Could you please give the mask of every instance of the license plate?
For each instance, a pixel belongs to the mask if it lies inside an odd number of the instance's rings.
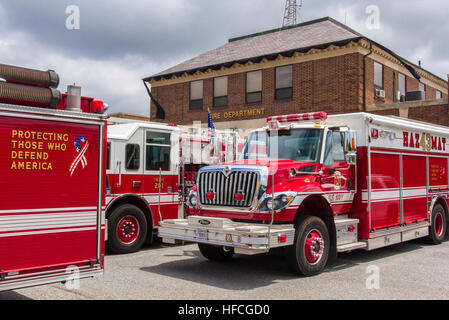
[[[207,230],[194,230],[194,238],[200,240],[207,240]]]

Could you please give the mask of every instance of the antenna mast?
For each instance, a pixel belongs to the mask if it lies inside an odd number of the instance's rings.
[[[299,10],[301,9],[302,5],[302,0],[286,0],[286,3],[284,13],[283,23],[282,27],[293,25],[297,23],[297,17],[299,17]]]

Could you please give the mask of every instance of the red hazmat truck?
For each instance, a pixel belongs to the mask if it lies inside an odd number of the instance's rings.
[[[0,66],[0,120],[0,291],[94,276],[102,273],[104,262],[104,217],[105,171],[106,129],[103,102],[94,99],[81,97],[79,87],[70,86],[68,94],[61,94],[56,88],[59,82],[57,74],[52,71],[46,72],[4,65]]]
[[[288,264],[295,273],[308,276],[322,272],[330,257],[342,252],[358,249],[370,250],[422,237],[434,244],[439,244],[446,236],[448,219],[448,196],[449,128],[398,117],[359,113],[328,116],[323,112],[272,117],[267,119],[268,126],[253,131],[249,136],[240,160],[202,168],[188,199],[189,215],[187,219],[168,219],[160,222],[159,235],[166,243],[181,240],[197,242],[202,255],[211,260],[230,259],[234,253],[251,254],[267,252],[272,248],[285,247]]]

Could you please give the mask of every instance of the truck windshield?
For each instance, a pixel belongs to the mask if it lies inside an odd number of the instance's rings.
[[[269,158],[286,159],[303,162],[319,162],[320,147],[323,133],[323,129],[307,128],[300,128],[302,129],[280,130],[271,137],[270,131],[258,131],[251,133],[244,148],[243,159],[252,159]]]

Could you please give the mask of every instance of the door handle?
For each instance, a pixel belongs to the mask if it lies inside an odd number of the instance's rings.
[[[121,161],[117,161],[118,172],[119,176],[119,181],[116,185],[117,188],[121,187],[121,175],[122,177],[121,170]]]
[[[132,187],[135,188],[140,188],[141,184],[141,181],[132,181]]]

